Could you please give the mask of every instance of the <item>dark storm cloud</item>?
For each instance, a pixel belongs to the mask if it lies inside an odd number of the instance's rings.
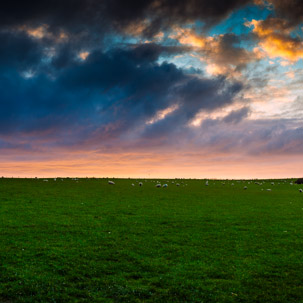
[[[135,130],[156,114],[159,110],[167,108],[173,104],[178,103],[182,109],[171,123],[171,128],[182,128],[195,114],[200,108],[213,109],[231,102],[237,93],[244,87],[239,83],[231,83],[223,77],[211,79],[206,79],[185,73],[173,64],[167,63],[158,64],[157,60],[162,53],[175,52],[175,48],[165,48],[151,44],[130,48],[116,49],[106,52],[96,51],[90,54],[85,61],[75,61],[61,69],[57,70],[56,77],[50,76],[42,70],[38,70],[37,74],[30,78],[24,78],[16,69],[7,69],[0,79],[1,96],[0,131],[2,135],[23,134],[27,136],[42,137],[52,137],[63,144],[84,141],[89,137],[103,139],[112,138],[121,136],[131,129]]]
[[[14,68],[20,70],[32,67],[37,65],[40,61],[42,54],[42,50],[40,46],[36,43],[30,39],[23,33],[18,33],[0,32],[0,69],[7,68],[12,69]]]
[[[274,5],[275,13],[278,17],[286,19],[290,25],[296,25],[302,22],[303,20],[303,8],[302,1],[300,0],[269,0],[268,2]]]
[[[0,16],[0,26],[5,27],[20,26],[24,24],[35,25],[44,24],[48,24],[53,31],[63,28],[71,32],[76,33],[88,31],[105,32],[111,29],[115,28],[123,31],[130,24],[139,23],[148,19],[148,26],[145,27],[144,34],[148,36],[152,36],[161,30],[166,28],[174,24],[179,24],[198,19],[209,24],[217,23],[229,15],[233,10],[245,5],[252,1],[246,0],[230,0],[226,1],[216,0],[211,1],[201,0],[176,1],[168,0],[133,0],[129,1],[115,0],[100,1],[94,0],[78,0],[28,1],[13,0],[11,1],[6,1],[1,5]]]

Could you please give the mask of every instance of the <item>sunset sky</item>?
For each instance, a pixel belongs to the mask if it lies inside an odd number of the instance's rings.
[[[136,0],[86,0],[20,1],[10,0],[0,6],[0,176],[28,177],[85,176],[108,177],[262,178],[301,177],[303,172],[303,3],[299,0],[227,0]]]

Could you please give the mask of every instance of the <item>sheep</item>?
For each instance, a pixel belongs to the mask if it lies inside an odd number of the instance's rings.
[[[108,184],[110,185],[114,185],[116,184],[112,181],[108,181]]]
[[[143,183],[141,182],[139,182],[139,186],[143,186]]]
[[[161,186],[160,182],[159,184],[158,182],[155,186],[158,188],[162,187]]]
[[[267,191],[271,191],[271,189],[266,189]]]
[[[163,184],[162,188],[163,187],[168,187],[168,185],[167,184]]]
[[[132,182],[132,186],[136,186],[133,184]]]
[[[45,182],[48,182],[48,180],[46,179],[42,180]]]
[[[177,184],[175,185],[179,187],[181,185],[179,183],[175,183]]]
[[[302,193],[303,191],[302,189],[298,189],[300,190],[298,191]]]
[[[205,183],[205,186],[208,186],[209,185],[207,180]]]
[[[243,186],[245,187],[242,189],[247,190],[247,186]]]

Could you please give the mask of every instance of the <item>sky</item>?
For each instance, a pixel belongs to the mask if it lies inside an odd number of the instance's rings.
[[[0,175],[8,177],[55,177],[59,176],[82,177],[184,178],[270,178],[303,177],[303,5],[300,0],[186,0],[80,0],[24,1],[10,0],[1,5],[0,16]]]

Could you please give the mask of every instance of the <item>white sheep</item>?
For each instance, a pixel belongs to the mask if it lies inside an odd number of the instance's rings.
[[[246,190],[247,188],[247,186],[243,186],[245,187],[242,189]]]
[[[162,188],[163,187],[168,187],[168,185],[167,184],[163,184]]]
[[[302,189],[298,189],[300,190],[298,191],[302,193],[303,191]]]
[[[143,183],[141,182],[139,182],[139,186],[143,186]]]
[[[116,184],[112,181],[108,181],[108,184],[110,185],[114,185]]]
[[[158,182],[155,186],[158,188],[162,187],[161,186],[160,182],[159,184]]]

